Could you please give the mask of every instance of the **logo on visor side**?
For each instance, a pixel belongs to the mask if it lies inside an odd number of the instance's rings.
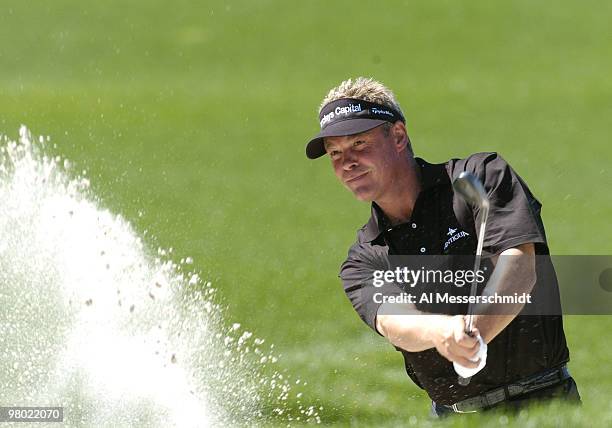
[[[371,111],[372,113],[377,114],[381,114],[391,116],[393,117],[394,115],[390,111],[386,110],[381,110],[377,108],[373,107],[372,106]]]

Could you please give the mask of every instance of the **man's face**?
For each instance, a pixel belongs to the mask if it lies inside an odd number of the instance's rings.
[[[355,195],[357,199],[364,201],[373,201],[380,200],[392,185],[401,156],[406,156],[406,152],[395,141],[397,137],[393,132],[393,128],[385,130],[385,124],[369,131],[355,135],[335,137],[326,137],[324,141],[325,149],[331,160],[336,175],[343,185]]]

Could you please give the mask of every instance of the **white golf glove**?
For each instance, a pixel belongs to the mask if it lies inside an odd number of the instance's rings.
[[[472,361],[476,361],[480,359],[479,365],[475,368],[468,368],[461,365],[455,362],[453,362],[454,369],[458,375],[464,378],[468,378],[473,376],[483,369],[486,365],[487,351],[487,344],[483,340],[479,334],[477,337],[480,345],[478,352],[472,360]]]

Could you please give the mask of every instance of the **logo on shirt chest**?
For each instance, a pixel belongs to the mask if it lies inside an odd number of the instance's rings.
[[[447,250],[448,246],[453,243],[461,239],[469,236],[468,232],[462,231],[458,231],[458,229],[454,229],[449,227],[446,235],[450,237],[451,238],[448,238],[444,244],[444,250]]]

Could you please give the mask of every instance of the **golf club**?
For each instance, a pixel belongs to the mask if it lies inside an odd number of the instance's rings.
[[[486,192],[482,184],[478,178],[469,172],[464,171],[453,181],[453,188],[467,203],[479,208],[481,213],[478,238],[474,268],[474,272],[478,271],[480,267],[484,237],[489,209],[489,203]],[[473,304],[469,302],[468,309],[466,331],[467,335],[471,333],[473,320]],[[476,294],[477,290],[477,282],[475,278],[471,285],[470,293],[471,301]],[[459,376],[458,381],[459,385],[464,386],[469,385],[471,377],[465,377]]]

